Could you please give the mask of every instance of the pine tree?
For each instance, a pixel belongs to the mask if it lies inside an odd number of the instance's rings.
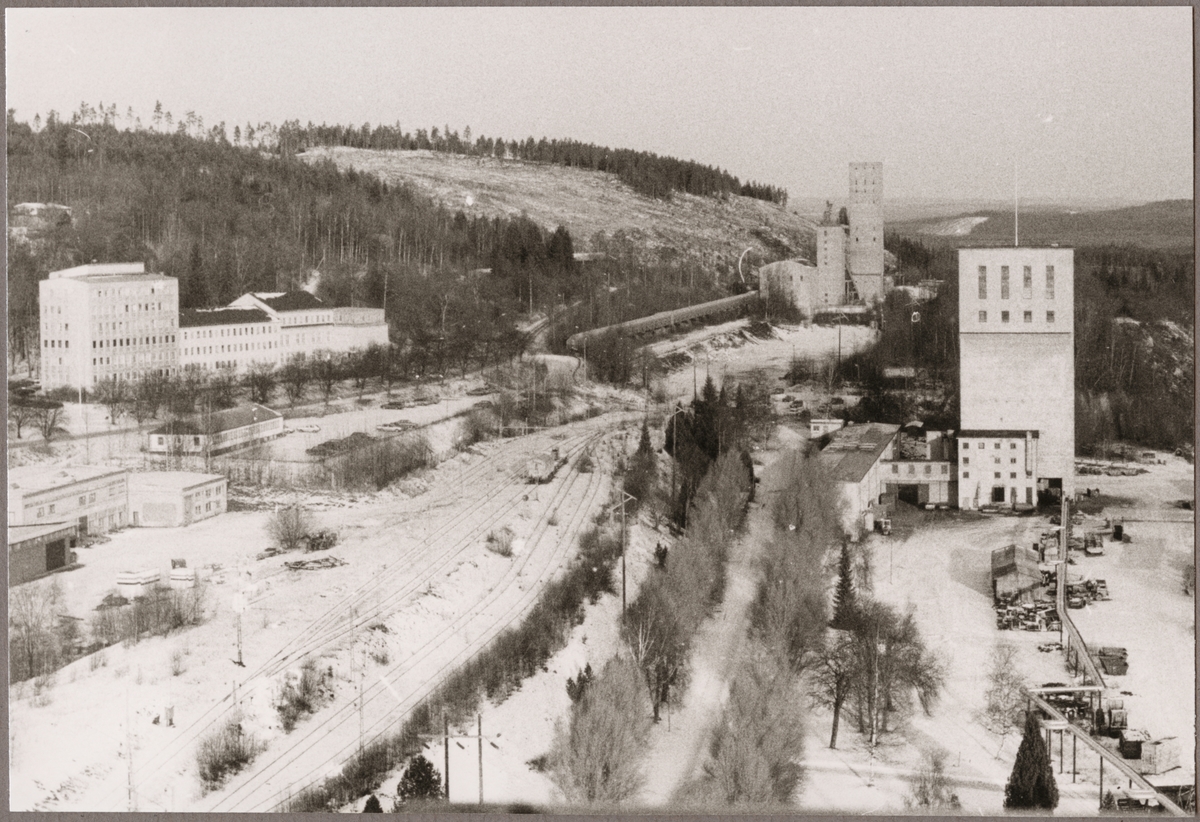
[[[849,629],[852,625],[857,608],[856,597],[852,577],[851,561],[848,546],[843,543],[839,567],[839,577],[834,596],[834,615],[830,626],[837,629]]]
[[[419,753],[411,761],[398,785],[398,794],[400,801],[415,799],[421,800],[442,798],[442,776],[430,761]]]
[[[1058,792],[1054,777],[1049,753],[1034,712],[1030,711],[1027,716],[1024,736],[1017,752],[1013,770],[1005,790],[1004,808],[1031,808],[1054,809],[1058,803]]]
[[[377,797],[372,793],[368,798],[365,804],[362,813],[381,813],[383,812],[381,804]]]

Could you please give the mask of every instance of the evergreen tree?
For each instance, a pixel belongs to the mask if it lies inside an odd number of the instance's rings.
[[[853,625],[855,613],[857,609],[856,596],[853,584],[851,562],[848,545],[843,542],[839,566],[839,577],[834,596],[834,615],[830,626],[836,629],[850,629]]]
[[[1049,752],[1040,730],[1035,714],[1032,710],[1027,716],[1024,736],[1017,752],[1013,770],[1005,789],[1004,807],[1012,809],[1036,808],[1053,809],[1058,805],[1058,791],[1054,778]]]
[[[443,798],[442,777],[433,764],[422,755],[418,754],[411,761],[398,785],[398,796],[401,801],[414,799],[421,800]]]
[[[379,799],[372,793],[368,798],[365,804],[362,813],[382,813],[383,811]]]

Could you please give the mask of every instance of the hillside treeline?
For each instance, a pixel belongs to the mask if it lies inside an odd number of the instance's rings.
[[[1194,439],[1194,257],[1192,252],[1145,249],[1124,244],[1077,248],[1075,254],[1075,322],[1076,440],[1079,453],[1090,453],[1118,440],[1169,450]],[[898,283],[937,279],[943,281],[936,299],[914,306],[903,292],[894,292],[885,303],[880,342],[869,351],[842,360],[841,379],[865,382],[874,412],[903,416],[904,404],[889,396],[882,378],[883,366],[912,364],[924,369],[948,391],[947,411],[957,412],[958,327],[957,254],[954,248],[926,246],[915,240],[888,235],[885,246],[898,255]],[[938,421],[956,428],[956,418]],[[913,310],[921,314],[918,323],[911,322]]]
[[[37,132],[9,114],[8,123],[8,205],[27,201],[64,203],[73,209],[73,219],[40,230],[29,243],[9,243],[8,270],[10,358],[25,359],[38,348],[37,284],[49,271],[89,262],[145,262],[148,268],[180,279],[181,308],[200,308],[225,304],[246,291],[278,291],[300,287],[316,276],[316,294],[335,305],[386,306],[399,341],[435,339],[453,348],[452,336],[503,334],[524,307],[540,308],[572,293],[572,241],[565,228],[549,234],[528,219],[474,218],[451,212],[416,191],[325,164],[313,166],[215,140],[118,128],[102,122],[72,126],[52,118]],[[496,276],[464,277],[467,271],[492,266]]]
[[[360,127],[333,125],[300,125],[298,121],[288,121],[278,131],[278,151],[297,152],[316,146],[338,146],[392,150],[427,150],[471,156],[517,159],[611,173],[640,193],[659,198],[668,198],[676,191],[702,196],[735,194],[786,205],[788,192],[784,189],[751,181],[742,182],[735,176],[719,168],[644,151],[611,148],[569,139],[526,138],[507,140],[480,135],[473,139],[469,126],[461,135],[448,126],[405,132],[398,126],[364,124]]]

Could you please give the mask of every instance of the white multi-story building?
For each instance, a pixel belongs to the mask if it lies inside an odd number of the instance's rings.
[[[334,308],[308,292],[302,291],[268,293],[248,293],[230,303],[229,308],[258,308],[279,324],[279,346],[283,362],[295,355],[310,356],[316,351],[329,350],[333,341]]]
[[[178,369],[178,280],[160,274],[146,273],[144,263],[127,264],[91,264],[50,273],[48,279],[39,282],[41,347],[40,378],[45,389],[65,386],[91,388],[104,379],[132,380],[148,374],[173,375]]]
[[[337,307],[333,309],[334,324],[331,330],[330,346],[332,350],[345,351],[367,348],[373,345],[384,347],[389,346],[389,329],[382,308],[354,307]]]
[[[972,508],[992,503],[1033,504],[1040,492],[1074,495],[1074,400],[1073,249],[1014,247],[959,250],[959,304],[961,419],[958,492],[961,508]]]
[[[185,310],[180,312],[179,353],[181,369],[190,370],[211,370],[227,368],[242,372],[256,361],[279,366],[283,361],[281,326],[277,320],[258,308],[224,308],[209,310]]]

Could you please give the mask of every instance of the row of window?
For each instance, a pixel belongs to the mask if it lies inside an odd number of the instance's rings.
[[[969,465],[969,458],[963,457],[961,461],[963,465]],[[996,464],[1000,464],[1002,460],[998,457],[995,457],[993,461]],[[1014,458],[1010,458],[1010,464],[1016,464],[1018,459]]]
[[[970,478],[969,471],[962,471],[962,477],[964,480]],[[994,472],[994,479],[1002,479],[1002,472]],[[1017,473],[1015,472],[1009,472],[1009,479],[1017,479]],[[1032,478],[1032,472],[1026,472],[1026,478]]]
[[[1047,265],[1045,271],[1045,299],[1055,300],[1055,271],[1053,265]],[[1000,279],[1000,299],[1010,299],[1010,279],[1009,266],[1001,266]],[[979,299],[987,299],[988,283],[987,266],[981,264],[978,268],[978,293]],[[1023,297],[1027,299],[1032,298],[1033,284],[1032,266],[1023,266],[1023,277],[1022,281]]]
[[[224,327],[217,329],[210,328],[183,332],[184,340],[193,339],[232,336],[245,336],[259,334],[274,333],[276,329],[273,325],[262,325],[245,328],[231,327]]]
[[[92,348],[130,347],[137,345],[153,345],[175,343],[175,335],[163,335],[162,337],[156,336],[137,338],[121,338],[106,340],[92,340]]]
[[[185,348],[182,353],[185,356],[191,356],[215,353],[229,353],[252,350],[266,350],[278,348],[278,343],[271,341],[265,341],[256,343],[244,343],[216,346],[197,347]]]
[[[1056,320],[1055,311],[1046,311],[1046,322],[1049,324],[1054,324]],[[978,321],[985,324],[988,320],[988,313],[985,309],[978,312]],[[1032,323],[1033,319],[1033,311],[1023,311],[1023,319],[1025,323]],[[1001,324],[1010,323],[1010,311],[1001,311]]]
[[[963,449],[970,449],[970,441],[965,441],[960,444]],[[995,441],[993,445],[994,449],[1000,449],[1002,444],[998,441]],[[1011,449],[1016,449],[1019,445],[1015,442],[1010,442],[1009,444]],[[981,449],[987,448],[985,443],[980,443],[976,448]]]
[[[43,348],[69,348],[69,340],[49,340],[43,339]]]
[[[926,475],[932,475],[932,464],[925,464],[923,473]],[[940,467],[939,474],[948,474],[948,464],[943,463]],[[899,464],[892,462],[892,474],[899,474]],[[915,465],[910,463],[907,472],[910,475],[916,474]]]

